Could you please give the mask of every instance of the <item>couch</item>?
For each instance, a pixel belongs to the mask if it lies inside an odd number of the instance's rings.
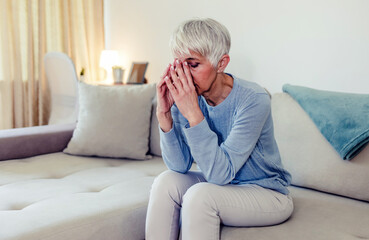
[[[150,188],[155,177],[166,169],[160,154],[159,136],[155,114],[148,119],[150,127],[149,146],[149,153],[152,157],[145,160],[70,155],[63,152],[73,135],[77,124],[52,125],[0,131],[0,240],[56,240],[67,239],[80,240],[115,239],[133,240],[144,239],[145,218]],[[369,239],[369,146],[367,146],[351,161],[343,161],[321,134],[300,106],[287,93],[277,93],[272,96],[272,110],[275,127],[275,136],[280,150],[283,163],[293,176],[292,185],[289,189],[294,201],[295,210],[287,221],[279,225],[264,227],[248,227],[242,228],[225,226],[221,226],[221,239],[281,239],[323,240]]]

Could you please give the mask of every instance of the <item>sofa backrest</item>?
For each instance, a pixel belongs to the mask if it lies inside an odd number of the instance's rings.
[[[39,126],[1,130],[0,131],[0,161],[3,160],[15,159],[29,157],[50,153],[62,151],[66,147],[72,136],[76,125],[75,123],[70,123],[68,124],[60,124]]]
[[[295,185],[309,188],[362,200],[369,201],[369,144],[351,161],[342,160],[339,155],[335,150],[323,136],[310,118],[295,100],[285,93],[278,93],[273,95],[272,100],[272,112],[275,130],[275,136],[284,166],[292,174],[292,184]]]

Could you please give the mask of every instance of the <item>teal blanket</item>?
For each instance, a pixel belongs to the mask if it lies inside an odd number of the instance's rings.
[[[324,136],[344,160],[350,160],[356,156],[365,146],[369,141],[369,94],[363,94],[343,93],[317,90],[305,87],[297,86],[287,84],[283,86],[283,91],[287,93],[298,102],[307,113]]]

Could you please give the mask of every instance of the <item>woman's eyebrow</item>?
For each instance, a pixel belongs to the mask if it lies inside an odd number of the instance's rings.
[[[192,58],[187,58],[184,60],[188,61],[191,60],[189,61],[194,60],[199,60],[196,58],[194,58],[190,57]]]

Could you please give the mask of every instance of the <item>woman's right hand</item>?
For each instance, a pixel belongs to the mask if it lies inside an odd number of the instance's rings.
[[[161,129],[165,132],[167,132],[171,130],[173,121],[171,114],[171,108],[174,104],[174,100],[166,84],[166,79],[170,77],[170,73],[169,75],[171,65],[170,63],[162,75],[161,79],[157,85],[156,89],[157,93],[157,106],[156,113]]]

